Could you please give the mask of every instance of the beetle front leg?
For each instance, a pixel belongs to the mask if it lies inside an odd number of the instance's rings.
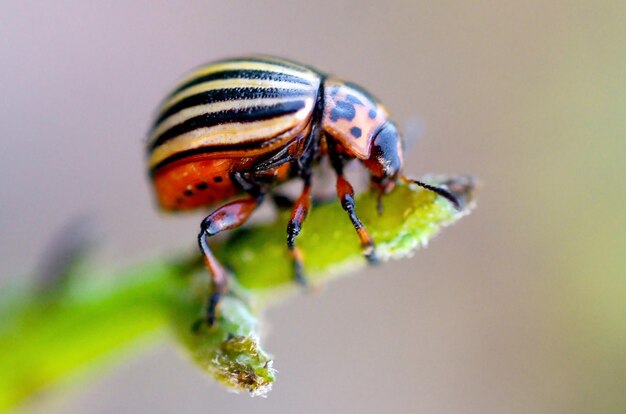
[[[375,264],[379,262],[375,249],[375,243],[358,217],[355,210],[354,195],[354,191],[352,186],[345,178],[342,174],[338,174],[336,186],[337,188],[337,194],[341,202],[343,209],[347,212],[352,223],[359,237],[362,251],[363,254],[370,264]]]
[[[221,297],[228,292],[228,285],[227,272],[215,257],[212,252],[208,244],[208,238],[217,234],[225,230],[235,229],[245,223],[253,211],[258,207],[262,200],[262,195],[255,197],[251,196],[247,198],[231,202],[217,209],[203,220],[201,224],[201,230],[198,236],[198,240],[199,246],[204,256],[204,261],[211,275],[212,293],[208,299],[206,311],[206,321],[209,325],[213,325],[217,317]]]
[[[375,249],[375,243],[358,217],[355,210],[354,193],[353,187],[346,179],[343,172],[344,162],[341,156],[337,153],[334,141],[327,140],[331,164],[337,175],[336,188],[337,194],[343,208],[348,214],[351,221],[358,235],[360,242],[363,254],[370,264],[375,264],[379,262]]]

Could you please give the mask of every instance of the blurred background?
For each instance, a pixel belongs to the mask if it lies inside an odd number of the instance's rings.
[[[0,286],[32,272],[53,234],[74,218],[86,214],[95,218],[100,244],[99,262],[111,270],[192,245],[201,214],[164,218],[154,208],[144,165],[144,137],[156,105],[182,73],[209,60],[251,52],[268,53],[300,60],[362,84],[384,101],[400,125],[418,124],[422,135],[408,156],[407,172],[416,175],[438,172],[475,174],[484,183],[477,210],[412,258],[371,269],[328,286],[321,294],[297,299],[270,311],[266,348],[274,354],[280,377],[267,400],[229,394],[189,364],[174,345],[162,344],[67,395],[54,395],[41,403],[41,412],[84,413],[252,412],[263,413],[419,412],[424,413],[626,413],[626,4],[621,1],[477,1],[473,2],[365,1],[63,1],[2,1],[0,15],[0,138]]]

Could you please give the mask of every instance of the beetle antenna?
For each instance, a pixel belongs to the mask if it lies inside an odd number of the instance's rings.
[[[449,191],[443,188],[430,185],[420,181],[412,178],[402,177],[405,182],[410,183],[417,184],[417,185],[435,193],[445,198],[452,203],[455,208],[459,211],[463,209],[461,203],[456,196]]]

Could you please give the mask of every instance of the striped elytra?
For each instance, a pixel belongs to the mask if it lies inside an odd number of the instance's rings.
[[[387,114],[383,107],[366,92],[354,85],[327,77],[322,72],[294,62],[266,56],[253,56],[214,62],[197,68],[181,81],[160,105],[148,138],[148,163],[160,206],[167,210],[185,210],[213,204],[241,193],[240,185],[231,181],[232,173],[250,170],[258,162],[271,157],[281,150],[290,147],[289,156],[297,159],[300,144],[312,130],[315,106],[319,107],[319,127],[336,138],[344,153],[359,158],[367,157],[374,130],[386,121]],[[263,181],[282,182],[295,174],[286,164],[262,172]]]

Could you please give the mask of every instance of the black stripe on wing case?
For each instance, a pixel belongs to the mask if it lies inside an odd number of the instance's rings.
[[[290,89],[278,88],[263,88],[246,87],[242,88],[230,88],[211,90],[196,94],[183,99],[170,107],[156,119],[153,129],[157,127],[162,121],[186,108],[218,102],[222,102],[234,100],[247,100],[269,98],[293,98],[300,97],[305,98],[313,95],[312,91]]]
[[[156,137],[149,147],[150,151],[171,139],[183,134],[200,128],[204,128],[226,123],[249,122],[265,120],[293,113],[305,107],[305,100],[298,100],[296,101],[289,101],[274,105],[240,109],[229,110],[199,115],[172,127]]]
[[[179,152],[172,155],[161,161],[149,170],[152,176],[161,168],[176,161],[197,155],[208,154],[213,154],[221,152],[232,152],[259,149],[271,145],[276,139],[280,137],[286,132],[290,130],[290,127],[269,138],[259,140],[249,141],[232,144],[225,144],[206,146],[201,147]]]
[[[240,62],[244,64],[247,62],[252,63],[263,63],[298,71],[303,73],[307,73],[311,72],[319,74],[318,70],[312,67],[299,63],[287,60],[282,58],[271,56],[266,56],[261,55],[257,56],[252,56],[228,59],[212,63],[215,64],[220,64],[234,62],[232,63]]]
[[[311,85],[310,81],[301,77],[274,71],[262,70],[226,70],[218,72],[212,73],[192,79],[181,85],[168,96],[170,98],[188,88],[200,84],[216,80],[235,79],[264,80],[267,81],[283,82],[287,82],[306,85]]]

